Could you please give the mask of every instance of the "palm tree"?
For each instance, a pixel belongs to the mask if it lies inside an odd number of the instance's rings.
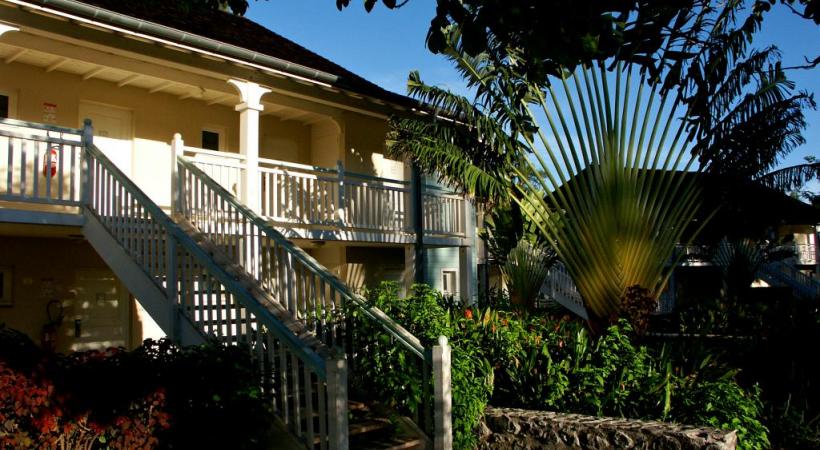
[[[675,51],[693,55],[669,66],[663,80],[611,61],[607,69],[601,61],[538,85],[516,76],[514,50],[506,61],[464,55],[457,32],[451,32],[448,56],[477,94],[473,101],[423,83],[417,73],[410,76],[408,91],[436,112],[426,117],[394,120],[390,149],[395,156],[410,158],[427,171],[489,205],[511,201],[517,204],[566,266],[581,292],[593,321],[601,322],[619,313],[621,301],[628,289],[657,297],[671,273],[670,259],[676,244],[690,242],[705,223],[684,235],[699,206],[698,178],[682,172],[729,172],[760,180],[779,158],[801,143],[800,131],[806,126],[801,110],[814,102],[805,93],[791,94],[793,87],[780,69],[776,48],[747,54],[747,39],[760,23],[755,13],[738,29],[732,26],[739,1],[732,0],[719,11],[703,9],[691,17],[701,35],[668,44],[681,46]]]
[[[691,153],[685,120],[681,120],[680,102],[665,94],[657,95],[661,86],[620,66],[610,73],[601,65],[565,75],[539,96],[537,106],[547,123],[537,134],[538,141],[529,144],[533,155],[518,173],[522,183],[518,185],[522,208],[546,235],[578,287],[593,322],[601,322],[620,313],[621,301],[628,290],[644,292],[653,299],[657,298],[671,274],[672,266],[666,264],[671,258],[677,243],[690,241],[695,235],[683,236],[687,226],[698,211],[700,203],[698,179],[683,172],[701,170],[696,156]]]
[[[804,199],[813,203],[816,194],[801,190],[809,181],[820,180],[820,163],[816,161],[813,156],[808,156],[805,163],[782,168],[766,173],[755,178],[755,181],[770,188],[778,190],[785,193],[792,192],[798,192]]]
[[[510,292],[510,300],[513,305],[530,310],[534,309],[536,299],[552,265],[555,261],[555,254],[548,248],[532,243],[526,239],[520,239],[507,255],[501,270]]]
[[[511,200],[517,204],[567,267],[586,302],[588,311],[600,321],[618,313],[621,298],[629,286],[640,285],[657,294],[669,276],[665,265],[688,222],[697,210],[697,188],[673,169],[690,168],[695,161],[684,144],[684,122],[674,120],[668,96],[657,95],[661,87],[641,77],[635,103],[629,101],[634,76],[629,69],[619,68],[612,97],[604,67],[582,70],[559,81],[567,100],[571,101],[572,125],[568,122],[553,87],[543,91],[533,85],[518,83],[502,68],[487,59],[464,56],[456,42],[449,56],[478,92],[475,103],[441,89],[422,84],[416,73],[410,76],[409,92],[439,112],[438,117],[395,121],[389,148],[393,155],[408,157],[449,183],[490,203]],[[640,101],[645,89],[650,90],[647,102]],[[532,111],[532,106],[540,108],[540,116]],[[667,141],[671,127],[674,139]],[[550,100],[558,110],[548,107]]]

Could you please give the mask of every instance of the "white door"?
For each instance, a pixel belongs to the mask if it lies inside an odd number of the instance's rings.
[[[88,102],[81,102],[79,113],[81,127],[85,118],[91,119],[94,130],[94,144],[128,176],[132,177],[133,117],[132,112],[127,109],[109,106]]]

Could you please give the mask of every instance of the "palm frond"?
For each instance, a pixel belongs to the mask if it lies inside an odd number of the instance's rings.
[[[533,244],[524,239],[520,239],[515,247],[511,249],[501,270],[510,292],[512,303],[521,306],[532,308],[536,298],[548,274],[550,268],[556,260],[555,255],[550,249]]]
[[[790,166],[767,173],[755,179],[759,183],[782,192],[787,192],[802,188],[805,184],[816,180],[820,181],[820,163],[816,162]]]
[[[698,168],[697,161],[690,152],[684,121],[680,120],[680,105],[663,94],[656,105],[655,86],[644,77],[635,80],[631,70],[619,67],[612,73],[600,67],[576,71],[548,89],[537,105],[546,122],[538,131],[538,142],[527,143],[533,154],[526,169],[518,170],[520,204],[523,212],[538,226],[567,268],[584,299],[587,310],[595,317],[605,319],[619,313],[621,300],[628,287],[640,285],[658,296],[672,271],[668,264],[676,244],[693,238],[682,234],[700,205],[697,177],[688,176],[685,171]],[[564,88],[564,96],[558,95],[556,85]],[[648,98],[643,101],[643,90],[650,90]]]

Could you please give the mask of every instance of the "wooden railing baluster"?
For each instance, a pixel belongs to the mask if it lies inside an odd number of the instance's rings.
[[[413,336],[378,309],[370,306],[330,272],[283,236],[255,213],[243,205],[220,184],[210,178],[194,163],[179,156],[177,163],[179,173],[185,173],[196,179],[196,190],[202,190],[205,203],[195,202],[179,211],[213,242],[223,238],[211,225],[196,223],[202,209],[208,211],[218,205],[219,210],[236,217],[234,224],[239,225],[234,234],[241,249],[233,258],[233,263],[239,266],[286,311],[328,346],[341,346],[349,356],[355,353],[351,346],[352,324],[345,315],[345,308],[356,307],[363,312],[363,320],[374,320],[398,344],[416,355],[424,368],[425,376],[420,381],[425,401],[418,420],[429,416],[439,398],[430,391],[433,385],[429,373],[432,367],[432,353]],[[311,378],[300,366],[301,362],[279,347],[280,391],[282,402],[281,415],[296,433],[310,441],[315,430],[312,417],[314,405]],[[388,228],[384,224],[392,222],[404,229],[404,221],[393,221],[382,211],[373,211],[363,206],[374,202],[391,204],[393,196],[365,183],[359,186],[340,184],[339,189],[351,188],[350,195],[339,196],[350,203],[343,215],[348,223],[363,223],[369,227]],[[319,182],[303,177],[290,176],[283,171],[285,193],[282,198],[288,202],[286,214],[298,220],[322,220],[321,214],[309,213],[308,208],[316,208],[321,204],[306,197],[319,195]],[[319,419],[328,421],[328,447],[335,448],[333,433],[338,432],[342,415],[346,423],[346,413],[339,413],[339,396],[346,398],[346,387],[335,386],[328,368],[327,389],[327,416]],[[426,420],[423,425],[449,423],[450,418],[442,419],[438,411],[434,420]],[[335,366],[347,376],[348,364],[355,370],[354,360]],[[428,433],[439,435],[441,430],[428,428]],[[274,243],[266,247],[259,243],[263,240]],[[267,269],[266,257],[270,260],[271,268]],[[437,374],[442,380],[449,374]],[[455,222],[450,221],[449,228],[453,228]],[[454,204],[448,200],[443,205]]]

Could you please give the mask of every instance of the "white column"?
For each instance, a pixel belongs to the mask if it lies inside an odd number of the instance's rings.
[[[452,450],[453,431],[452,426],[452,401],[451,378],[451,349],[445,336],[439,336],[438,345],[434,346],[432,351],[434,395],[434,427],[433,446],[434,450]]]
[[[184,156],[184,142],[180,133],[175,133],[171,142],[171,162],[171,195],[170,199],[171,203],[171,210],[173,213],[182,212],[183,208],[181,203],[182,199],[180,195],[180,181],[177,162],[178,156]]]
[[[815,273],[820,275],[820,225],[816,225],[814,228],[814,232],[813,236],[814,240],[813,242],[815,246]]]
[[[475,251],[477,243],[476,230],[476,211],[473,205],[469,200],[465,198],[464,205],[464,213],[465,239],[468,245],[459,248],[459,264],[460,286],[461,296],[467,304],[472,304],[475,300],[477,279],[476,268],[477,264]]]
[[[348,403],[348,373],[347,362],[343,353],[327,360],[326,371],[327,369],[327,385],[328,407],[327,405],[329,448],[331,450],[349,450],[349,442]]]
[[[242,176],[242,190],[240,196],[245,205],[257,212],[261,210],[259,177],[258,173],[259,143],[259,113],[265,109],[260,102],[262,96],[272,91],[256,83],[232,79],[227,81],[236,88],[239,93],[241,102],[234,109],[240,113],[240,153],[245,156],[246,168]]]

